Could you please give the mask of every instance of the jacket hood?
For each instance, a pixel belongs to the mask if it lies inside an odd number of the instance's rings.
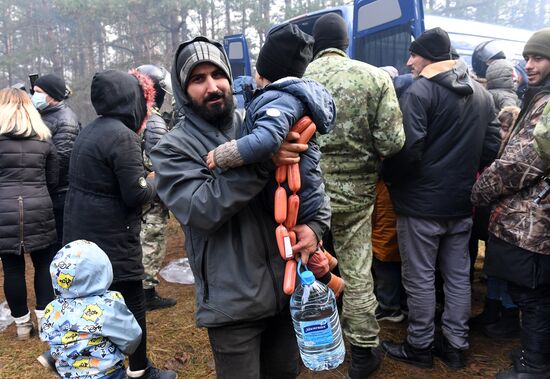
[[[488,67],[486,73],[487,89],[503,89],[514,90],[514,86],[513,75],[514,69],[513,64],[503,59],[499,59],[491,63]]]
[[[77,298],[101,295],[107,291],[111,284],[113,279],[113,272],[111,262],[105,253],[95,243],[84,240],[78,240],[67,244],[56,254],[50,266],[50,273],[52,278],[52,282],[56,295],[63,298]]]
[[[316,125],[317,131],[321,134],[325,134],[330,132],[334,129],[336,120],[336,107],[332,97],[325,87],[313,80],[304,78],[286,77],[270,84],[266,87],[270,90],[276,90],[288,93],[299,99],[305,105],[308,110],[308,114]]]
[[[152,103],[154,99],[154,88],[152,82],[146,75],[142,75],[138,78],[137,74],[132,74],[117,70],[108,70],[94,74],[91,87],[91,98],[92,104],[98,115],[115,118],[121,121],[129,128],[135,132],[140,130],[147,118],[148,110],[148,103]]]
[[[190,102],[190,101],[186,93],[186,83],[181,83],[180,76],[178,70],[178,58],[182,50],[189,45],[196,42],[205,42],[211,44],[218,49],[219,49],[227,66],[227,69],[230,75],[228,79],[231,85],[232,83],[231,73],[228,62],[229,61],[221,44],[201,36],[181,43],[178,47],[174,55],[171,73],[171,79],[173,90],[173,94],[176,104],[176,113],[186,114],[185,108]],[[200,63],[207,62],[220,65],[217,62],[199,59],[194,62],[195,65]]]
[[[460,95],[465,96],[469,95],[473,93],[473,84],[469,75],[467,66],[462,60],[446,60],[427,65],[419,75],[437,83]]]

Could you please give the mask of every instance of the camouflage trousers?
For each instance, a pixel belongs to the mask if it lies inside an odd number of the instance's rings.
[[[371,272],[372,258],[372,246],[371,241],[373,204],[366,209],[355,212],[332,213],[331,226],[338,263],[339,270],[346,285],[343,298],[343,309],[341,319],[342,329],[349,342],[355,346],[366,347],[374,347],[378,345],[379,326],[375,316],[375,311],[378,304],[374,292],[374,284]]]
[[[146,289],[154,288],[159,282],[156,277],[160,269],[162,263],[166,255],[166,250],[165,229],[168,217],[168,210],[156,203],[153,208],[144,215],[140,236],[143,253],[142,260],[146,277],[143,281],[143,288]]]

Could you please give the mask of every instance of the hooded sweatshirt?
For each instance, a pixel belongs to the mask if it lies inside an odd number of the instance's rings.
[[[493,101],[489,93],[469,77],[466,64],[461,61],[450,60],[434,63],[426,66],[417,79],[410,86],[400,99],[406,136],[405,146],[400,153],[384,162],[384,178],[389,184],[390,192],[395,211],[399,215],[418,217],[449,218],[463,218],[471,216],[470,192],[479,168],[488,165],[496,156],[500,143],[498,125],[495,121]]]
[[[49,343],[51,355],[55,359],[57,372],[64,378],[103,378],[124,367],[124,354],[132,354],[140,343],[142,331],[136,320],[125,304],[121,294],[115,291],[107,291],[113,279],[113,270],[107,255],[94,243],[83,240],[77,240],[66,245],[55,256],[50,266],[50,271],[56,299],[47,305],[43,318],[40,323],[40,338]]]

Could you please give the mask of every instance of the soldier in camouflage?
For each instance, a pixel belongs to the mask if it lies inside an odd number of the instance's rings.
[[[500,157],[484,171],[474,186],[471,198],[474,205],[492,205],[489,227],[490,236],[487,243],[485,263],[487,273],[507,281],[510,295],[521,311],[521,351],[514,356],[514,364],[509,368],[498,373],[494,378],[549,378],[550,368],[550,198],[545,196],[538,204],[534,201],[546,188],[547,184],[544,179],[550,172],[550,161],[542,158],[549,156],[548,141],[550,134],[548,120],[550,109],[550,28],[545,28],[533,34],[524,47],[528,84],[521,111]]]
[[[398,101],[390,77],[383,71],[368,64],[350,59],[345,52],[348,46],[347,28],[344,20],[338,14],[330,13],[320,18],[314,25],[313,33],[315,40],[313,61],[307,68],[305,76],[321,83],[332,93],[337,109],[336,126],[332,134],[320,136],[318,141],[322,153],[321,164],[326,186],[326,191],[331,200],[332,216],[331,226],[340,271],[346,284],[343,300],[342,324],[345,335],[351,344],[352,359],[349,370],[349,378],[365,378],[379,366],[381,360],[372,349],[378,345],[379,327],[375,317],[377,302],[373,292],[371,230],[371,219],[378,176],[377,169],[381,159],[395,154],[402,148],[405,138]]]
[[[143,282],[147,311],[170,307],[176,305],[176,300],[171,298],[162,298],[156,291],[156,287],[159,283],[157,276],[166,254],[165,230],[169,213],[168,209],[158,200],[153,202],[144,209],[142,225],[140,236],[143,253],[142,259],[145,275]],[[146,124],[143,135],[142,149],[145,169],[149,172],[153,171],[152,165],[149,155],[152,149],[164,134],[168,132],[168,127],[159,110],[164,101],[165,93],[171,93],[170,76],[166,69],[153,65],[141,65],[137,70],[150,77],[155,87],[155,103]]]

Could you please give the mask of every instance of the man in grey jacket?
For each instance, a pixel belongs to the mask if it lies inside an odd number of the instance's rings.
[[[218,168],[210,172],[205,160],[209,151],[239,135],[242,120],[234,110],[229,63],[221,45],[204,37],[198,37],[180,45],[176,53],[172,70],[172,82],[178,113],[183,115],[178,124],[164,136],[151,153],[160,198],[169,208],[181,224],[186,235],[186,251],[196,280],[197,326],[207,327],[216,367],[218,378],[295,378],[298,372],[298,351],[289,310],[289,298],[282,292],[285,261],[280,258],[275,237],[276,224],[272,214],[258,196],[274,173],[274,166],[271,161],[260,164],[244,166],[225,171]],[[330,212],[327,197],[314,222],[296,226],[299,243],[292,247],[294,251],[308,254],[314,252],[319,239],[328,227]]]

